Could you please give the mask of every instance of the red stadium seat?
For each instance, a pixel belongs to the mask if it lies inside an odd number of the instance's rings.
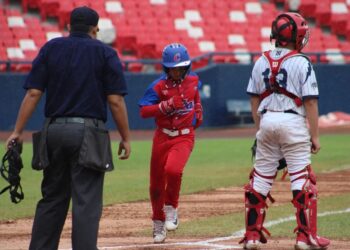
[[[6,72],[7,70],[7,64],[5,63],[1,63],[0,66],[0,72]]]
[[[7,61],[8,59],[6,47],[2,47],[0,44],[0,61]]]
[[[72,2],[68,1],[69,2],[62,2],[64,1],[60,2],[60,3],[57,15],[58,17],[58,21],[59,25],[58,25],[60,29],[64,29],[69,22],[70,20],[70,15],[72,8],[73,10],[73,6]]]
[[[19,46],[18,41],[17,39],[16,41],[16,39],[12,37],[7,37],[9,38],[2,38],[2,45],[3,43],[4,47],[8,48],[9,47],[17,47]]]
[[[38,51],[24,51],[25,59],[29,61],[30,61],[34,60],[37,55],[38,55]]]
[[[197,61],[193,61],[192,64],[192,69],[194,70],[207,66],[209,62],[209,59],[207,58],[203,58]]]
[[[143,67],[143,65],[141,63],[137,62],[128,62],[126,66],[125,60],[126,61],[128,61],[126,60],[135,61],[139,58],[132,56],[125,56],[125,55],[120,57],[123,63],[123,66],[124,70],[132,72],[141,72]]]
[[[21,73],[29,72],[31,70],[32,66],[32,64],[30,63],[19,62],[15,63],[17,62],[12,62],[10,67],[11,71],[16,72],[23,72]]]
[[[299,13],[305,17],[314,17],[315,15],[316,9],[316,5],[319,3],[313,0],[302,0],[304,1],[300,1],[299,12]]]
[[[350,42],[341,42],[340,44],[340,48],[343,53],[345,52],[347,54],[344,54],[344,58],[346,63],[350,63]]]
[[[41,0],[40,9],[40,14],[43,21],[45,21],[46,20],[48,16],[53,17],[58,17],[58,13],[60,5],[60,4],[58,0]]]
[[[29,9],[39,9],[42,19],[25,15],[18,9],[11,8],[7,5],[0,4],[0,40],[0,47],[13,48],[19,48],[19,40],[21,42],[25,58],[32,59],[37,52],[29,50],[30,41],[25,41],[21,39],[33,39],[38,50],[47,40],[47,32],[52,31],[64,34],[71,10],[75,7],[84,5],[89,6],[97,10],[102,18],[110,18],[117,30],[117,37],[112,46],[118,49],[121,53],[136,56],[140,58],[159,58],[165,45],[174,42],[181,42],[187,47],[192,58],[211,51],[232,51],[236,49],[244,49],[250,52],[259,52],[269,44],[269,29],[274,18],[280,12],[276,5],[284,4],[285,8],[289,7],[289,0],[272,0],[268,1],[250,0],[222,0],[218,1],[206,0],[187,0],[167,1],[163,4],[152,4],[150,0],[140,0],[136,1],[124,0],[115,0],[121,3],[121,12],[114,12],[106,8],[106,2],[101,0],[74,0],[70,1],[48,0],[22,0],[22,8],[24,13]],[[345,0],[323,0],[316,3],[314,0],[301,0],[298,11],[304,16],[316,19],[316,27],[312,27],[310,44],[306,47],[305,52],[325,52],[327,48],[344,49],[336,36],[328,36],[323,33],[320,26],[329,26],[333,34],[344,35],[350,42],[350,18],[348,14],[343,14]],[[212,59],[217,62],[236,63],[248,63],[250,56],[239,58],[235,56],[217,56]],[[23,17],[24,27],[8,27],[8,17]],[[131,71],[138,72],[144,70],[141,65],[133,63],[130,67]],[[257,7],[253,11],[259,9],[258,13],[251,13],[252,10],[247,9],[247,3],[256,3]],[[48,17],[57,17],[57,24],[50,25],[44,21]],[[207,64],[209,60],[202,60],[193,64],[195,69]],[[197,20],[196,12],[192,15],[188,14],[189,10],[198,12],[201,19]],[[26,66],[16,66],[13,70],[25,70]],[[244,44],[239,44],[239,35],[244,37]],[[238,40],[234,37],[229,40],[229,35],[238,35]],[[202,41],[210,47],[202,48]],[[328,61],[327,57],[322,57],[323,62]],[[316,56],[312,56],[312,61],[317,60]],[[158,66],[154,66],[156,70],[162,69]],[[198,50],[200,44],[203,51]],[[238,12],[233,14],[232,10]],[[334,8],[334,3],[338,3]],[[232,18],[238,16],[242,18]],[[260,5],[262,10],[260,14]]]
[[[23,11],[25,14],[28,10],[29,9],[38,9],[41,3],[41,0],[22,0],[22,5]]]
[[[16,39],[29,38],[30,36],[28,29],[24,27],[23,28],[19,27],[20,28],[11,28],[12,31],[14,36]]]
[[[350,19],[350,14],[332,14],[330,22],[331,29],[333,33],[340,35],[346,35],[346,31],[347,25]]]
[[[327,1],[320,1],[317,3],[316,12],[315,10],[316,23],[321,26],[329,26],[330,24],[331,14],[330,3]]]

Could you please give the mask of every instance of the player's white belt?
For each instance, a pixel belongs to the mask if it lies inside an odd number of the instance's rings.
[[[175,137],[176,136],[189,134],[191,130],[189,128],[185,128],[180,130],[171,130],[164,128],[162,128],[162,132],[172,137]]]

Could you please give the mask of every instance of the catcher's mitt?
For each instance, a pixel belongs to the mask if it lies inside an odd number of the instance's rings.
[[[4,188],[0,191],[0,195],[6,191],[9,190],[11,197],[11,201],[14,203],[19,203],[24,197],[24,196],[20,182],[20,172],[23,167],[22,159],[20,155],[22,151],[22,145],[15,140],[10,142],[9,147],[2,159],[2,162],[0,167],[0,171],[1,175],[9,184],[8,186]]]
[[[253,144],[251,148],[252,158],[252,160],[255,159],[257,146],[257,139],[255,139]]]
[[[283,170],[286,166],[287,168],[287,163],[284,157],[279,160],[279,166],[276,168],[279,170]],[[257,139],[255,139],[253,144],[251,148],[252,155],[252,159],[255,159],[257,146]]]

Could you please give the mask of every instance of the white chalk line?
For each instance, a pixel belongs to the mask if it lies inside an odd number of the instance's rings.
[[[321,171],[321,173],[326,173],[324,174],[331,173],[332,173],[344,170],[348,170],[350,169],[350,165],[343,165],[337,168],[333,168],[330,170]]]
[[[169,246],[193,246],[206,247],[201,250],[212,249],[218,250],[225,249],[242,249],[242,246],[238,245],[228,246],[229,245],[214,244],[212,243],[218,242],[241,238],[244,236],[245,230],[246,229],[242,229],[233,233],[231,236],[222,237],[218,237],[202,241],[190,242],[162,243],[164,244],[144,244],[140,245],[136,244],[133,245],[121,246],[99,247],[100,250],[119,249],[126,249],[151,247],[155,248],[159,247],[163,248]],[[268,228],[276,225],[295,220],[295,216],[291,216],[282,218],[265,223],[265,227]],[[324,212],[318,214],[318,217],[322,217],[326,216],[346,213],[350,213],[350,208],[346,208],[348,209],[343,210]],[[66,249],[59,249],[62,250],[73,250],[70,248]]]

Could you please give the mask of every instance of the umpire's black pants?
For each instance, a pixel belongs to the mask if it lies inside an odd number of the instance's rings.
[[[84,124],[80,123],[53,123],[49,125],[47,142],[50,165],[44,171],[44,176],[41,187],[43,198],[38,202],[33,225],[31,242],[29,250],[54,250],[58,249],[59,241],[68,210],[71,197],[72,199],[72,244],[73,250],[96,250],[99,222],[102,211],[102,200],[104,173],[91,170],[77,164],[78,156],[84,133]]]

